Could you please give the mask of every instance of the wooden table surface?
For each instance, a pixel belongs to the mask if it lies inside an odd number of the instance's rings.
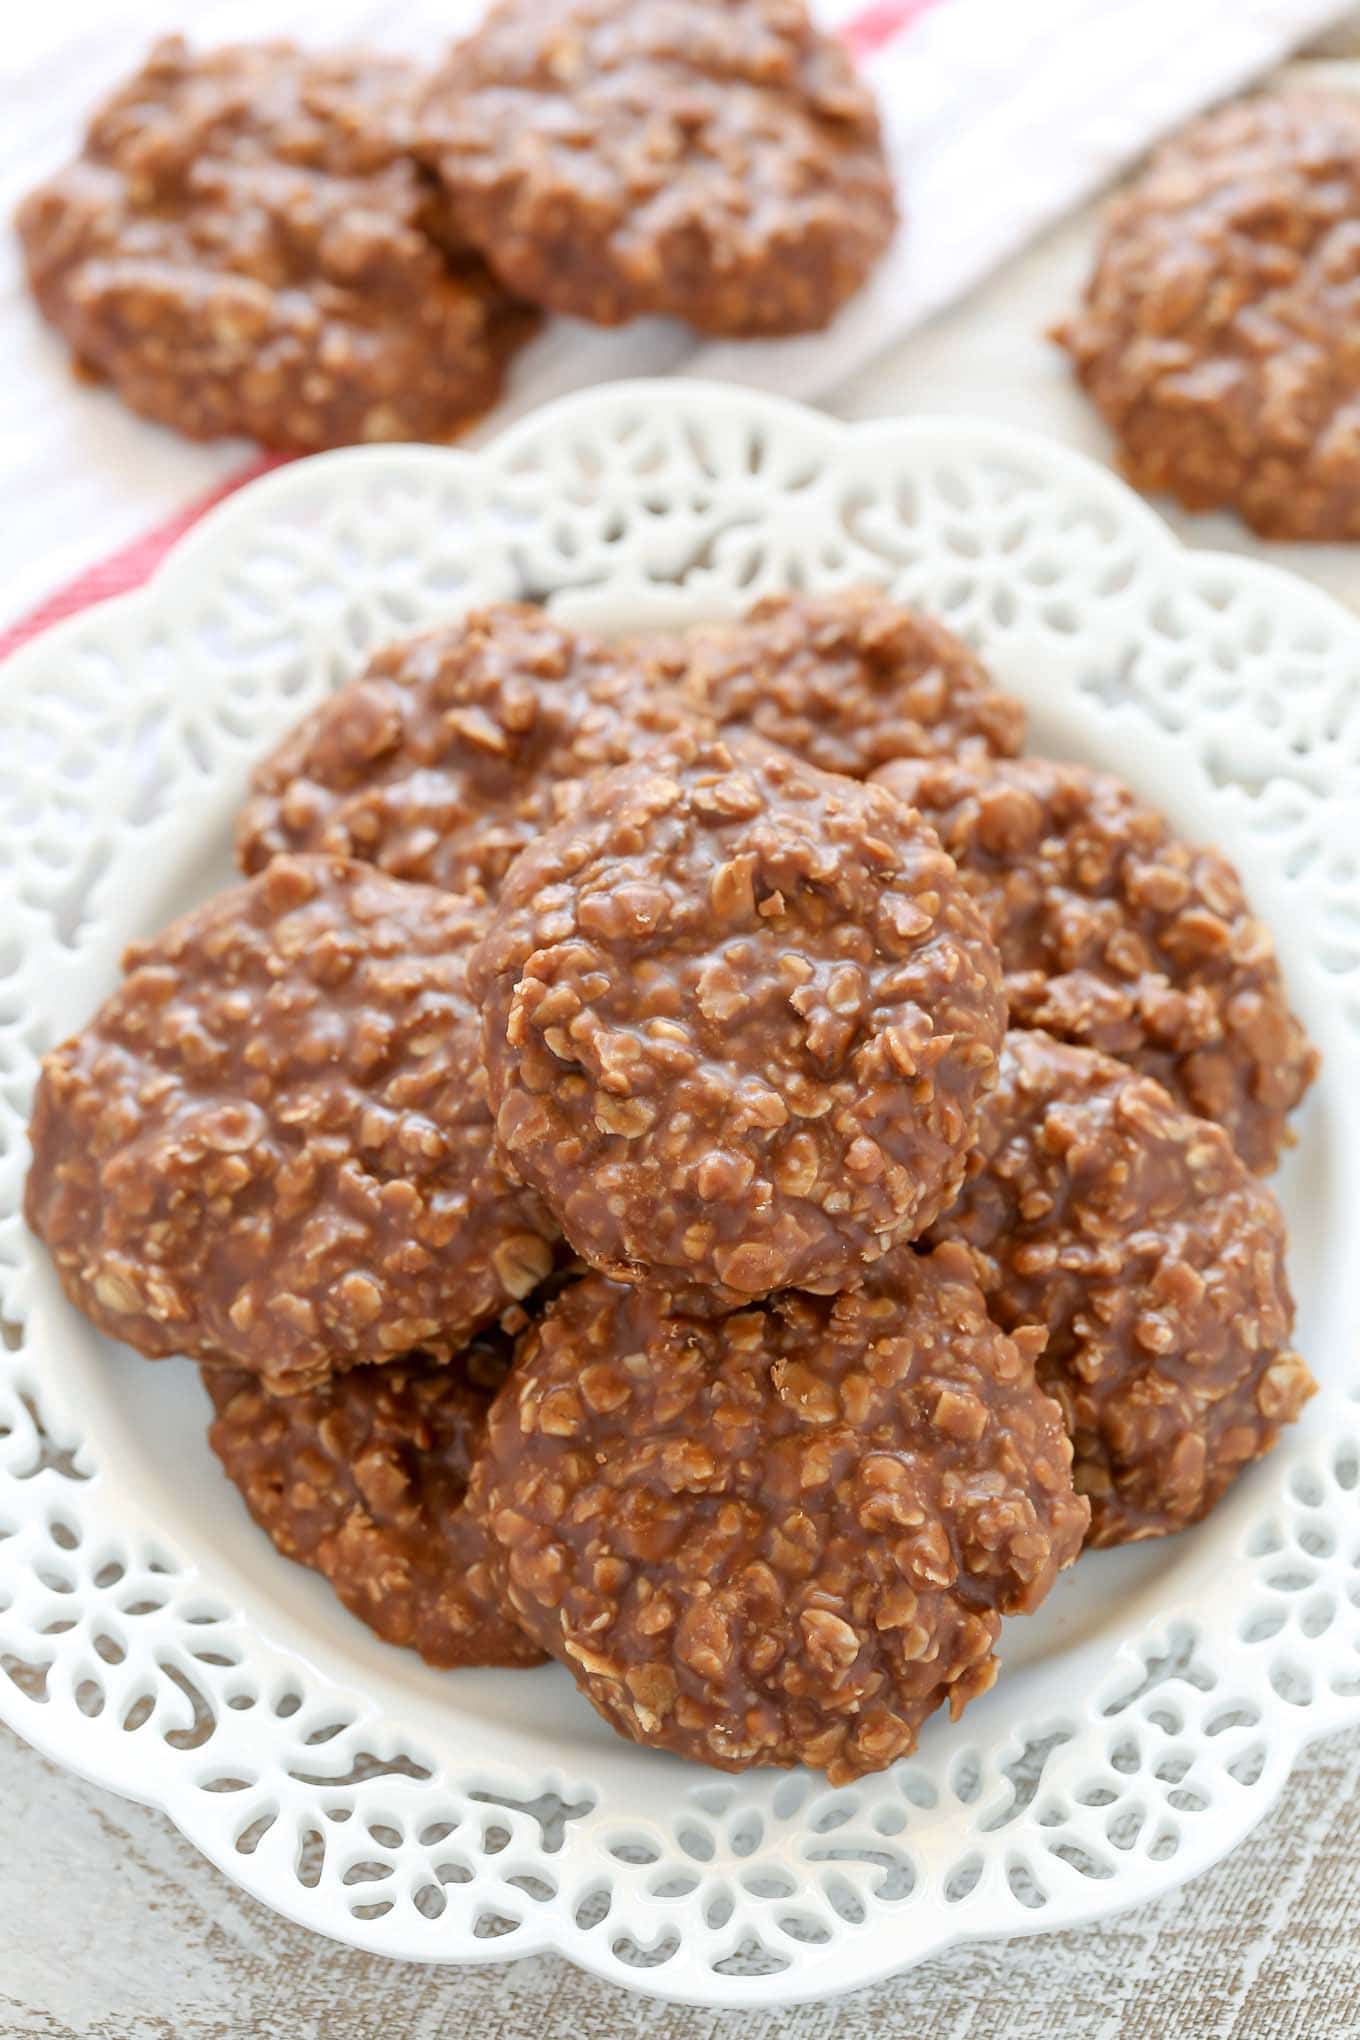
[[[0,1729],[0,2035],[16,2040],[437,2040],[729,2040],[1086,2040],[1337,2040],[1360,2033],[1360,1737],[1332,1738],[1300,1766],[1277,1813],[1224,1864],[1163,1901],[1086,1930],[963,1949],[919,1966],[898,1980],[826,2005],[761,2015],[694,2012],[637,1999],[547,1956],[479,1970],[426,1969],[349,1952],[288,1925],[231,1886],[162,1819],[53,1768]]]
[[[237,1891],[159,1816],[57,1770],[0,1727],[0,2040],[348,2040],[689,2040],[741,2034],[741,2040],[1089,2040],[1355,2040],[1360,2034],[1360,1734],[1330,1739],[1302,1760],[1273,1816],[1222,1865],[1161,1902],[1085,1930],[959,1949],[888,1983],[829,2004],[762,2015],[709,2013],[661,2006],[600,1983],[551,1956],[474,1970],[426,1969],[349,1952],[291,1926]],[[921,407],[925,365],[961,359],[957,338],[977,312],[978,300],[859,379],[839,408],[862,417]],[[1071,265],[1071,228],[984,293],[989,317],[1015,316]],[[1070,401],[1047,384],[1036,352],[1033,390],[1017,387],[1013,349],[1008,407],[1031,414]],[[1329,39],[1324,54],[1360,57],[1360,17]],[[1360,560],[1353,585],[1338,585],[1335,560],[1319,577],[1360,606]],[[1058,431],[1073,414],[1055,411],[1047,422]]]

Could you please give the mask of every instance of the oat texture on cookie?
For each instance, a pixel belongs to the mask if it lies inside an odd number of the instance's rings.
[[[988,1101],[962,1196],[929,1237],[968,1244],[993,1318],[1005,1327],[1040,1326],[1049,1336],[1038,1362],[1039,1379],[1061,1403],[1075,1447],[1074,1480],[1092,1504],[1091,1542],[1106,1545],[1164,1534],[1201,1519],[1245,1466],[1269,1449],[1315,1389],[1307,1368],[1290,1346],[1294,1309],[1285,1266],[1285,1228],[1268,1188],[1249,1173],[1221,1129],[1189,1114],[1156,1081],[1107,1056],[1017,1029],[1006,1038],[999,1085]]]
[[[960,1181],[1005,1024],[998,958],[978,914],[932,831],[883,789],[827,774],[766,745],[682,737],[592,784],[574,813],[547,833],[513,866],[471,967],[499,1139],[511,1167],[543,1195],[581,1256],[621,1280],[695,1286],[725,1304],[789,1285],[826,1292],[853,1285],[886,1249],[913,1236],[948,1204]]]
[[[671,656],[687,690],[726,736],[759,735],[827,771],[863,777],[892,759],[983,754],[1013,755],[1025,740],[1023,705],[996,686],[971,648],[938,620],[898,604],[876,589],[852,588],[831,593],[770,596],[757,603],[738,624],[705,626],[676,642]]]
[[[1057,333],[1082,384],[1110,426],[1126,476],[1141,490],[1169,493],[1193,511],[1229,507],[1268,539],[1341,540],[1360,538],[1360,377],[1356,356],[1355,250],[1360,231],[1360,95],[1294,88],[1234,103],[1193,124],[1162,147],[1144,174],[1113,202],[1084,298]]]
[[[716,334],[773,335],[821,328],[864,280],[892,237],[897,214],[874,103],[839,42],[819,30],[796,0],[497,0],[480,29],[455,47],[424,96],[418,121],[421,146],[446,186],[455,219],[510,290],[548,309],[607,325],[662,312]]]
[[[948,1246],[929,1256],[899,1249],[857,1292],[824,1298],[789,1293],[720,1319],[677,1315],[665,1294],[590,1277],[566,1290],[525,1340],[517,1367],[496,1401],[468,1500],[491,1530],[507,1603],[529,1634],[568,1667],[591,1702],[624,1736],[726,1769],[807,1763],[841,1784],[911,1752],[922,1721],[946,1701],[954,1714],[993,1682],[1001,1616],[1035,1609],[1080,1546],[1088,1509],[1071,1489],[1071,1451],[1055,1403],[1035,1385],[1032,1333],[1009,1338],[990,1321],[964,1251]]]
[[[152,1357],[180,1353],[249,1370],[277,1390],[309,1387],[339,1368],[394,1359],[419,1345],[444,1358],[551,1271],[557,1229],[537,1197],[507,1177],[496,1158],[465,963],[484,925],[481,910],[461,896],[403,884],[362,865],[318,856],[277,858],[258,879],[221,894],[126,955],[126,977],[85,1029],[45,1058],[33,1113],[25,1216],[49,1249],[68,1295],[101,1329]]]
[[[673,675],[642,647],[621,647],[569,630],[536,606],[505,602],[379,650],[362,675],[320,705],[257,767],[236,834],[240,862],[252,873],[282,850],[321,850],[374,862],[396,877],[493,894],[516,854],[573,806],[588,775],[629,760],[654,737],[701,722],[672,685]]]
[[[448,206],[409,152],[410,110],[419,72],[397,57],[364,52],[307,53],[286,42],[245,43],[196,54],[180,37],[168,37],[93,115],[79,156],[26,197],[17,218],[29,281],[42,312],[67,341],[82,371],[110,383],[131,408],[197,439],[242,434],[284,451],[306,451],[358,442],[450,438],[496,402],[509,358],[534,329],[535,315],[508,295],[453,227]]]
[[[412,1648],[435,1667],[533,1664],[543,1655],[506,1612],[489,1575],[485,1532],[464,1507],[468,1479],[484,1437],[489,1404],[510,1363],[509,1341],[487,1334],[450,1362],[416,1353],[384,1366],[355,1367],[302,1394],[272,1397],[256,1377],[231,1368],[205,1367],[202,1377],[216,1410],[209,1441],[252,1515],[283,1555],[321,1572],[344,1604],[387,1642]]]
[[[1287,1119],[1317,1074],[1318,1058],[1290,1007],[1271,936],[1249,907],[1237,871],[1221,852],[1180,840],[1165,819],[1111,775],[1040,758],[997,761],[974,757],[895,763],[882,769],[880,781],[926,816],[956,863],[1002,954],[1011,1022],[1118,1056],[1159,1079],[1190,1111],[1223,1125],[1252,1169],[1270,1169],[1289,1140]]]

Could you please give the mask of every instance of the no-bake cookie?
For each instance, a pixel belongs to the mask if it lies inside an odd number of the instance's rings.
[[[533,329],[533,315],[512,300],[451,225],[447,203],[406,147],[416,70],[396,58],[365,53],[311,54],[279,41],[198,52],[172,36],[156,44],[142,68],[94,114],[80,156],[26,198],[17,219],[31,286],[44,315],[64,335],[84,372],[108,381],[132,408],[197,439],[245,433],[276,449],[303,451],[361,441],[448,438],[495,402],[510,355]]]
[[[886,1249],[916,1234],[949,1202],[960,1180],[1005,1024],[999,961],[978,914],[932,831],[883,789],[828,775],[764,744],[675,738],[667,748],[593,783],[575,812],[516,860],[471,966],[499,1138],[511,1168],[545,1197],[580,1255],[621,1280],[710,1286],[714,1301],[736,1302],[788,1285],[829,1292],[854,1282]]]
[[[1185,1112],[1159,1083],[1111,1058],[1031,1032],[1012,1031],[1005,1045],[1000,1083],[984,1107],[981,1131],[961,1200],[929,1236],[971,1247],[989,1311],[1003,1327],[1041,1326],[1049,1336],[1038,1362],[1038,1378],[1062,1406],[1075,1447],[1075,1485],[1092,1503],[1091,1543],[1109,1545],[1176,1531],[1204,1516],[1246,1464],[1268,1451],[1315,1387],[1290,1341],[1294,1309],[1284,1264],[1285,1236],[1281,1214],[1269,1190],[1246,1170],[1222,1130]]]
[[[1012,1340],[991,1324],[963,1251],[946,1247],[929,1257],[901,1249],[858,1292],[826,1299],[792,1293],[720,1320],[678,1317],[659,1291],[627,1289],[595,1275],[567,1290],[523,1342],[515,1371],[495,1403],[468,1502],[489,1528],[505,1601],[528,1633],[568,1667],[593,1705],[625,1736],[727,1769],[806,1762],[840,1784],[911,1752],[922,1720],[946,1700],[954,1714],[993,1682],[1000,1615],[1034,1609],[1080,1546],[1088,1511],[1071,1489],[1070,1450],[1056,1405],[1035,1386],[1031,1333]]]
[[[1360,324],[1356,250],[1360,243],[1360,94],[1291,89],[1229,106],[1192,125],[1161,149],[1146,172],[1113,203],[1083,301],[1058,334],[1082,383],[1114,432],[1124,473],[1143,491],[1171,493],[1191,510],[1231,507],[1266,538],[1323,540],[1360,538]]]
[[[586,775],[627,761],[656,736],[699,721],[669,683],[674,676],[641,648],[618,647],[567,629],[533,605],[499,604],[381,650],[363,675],[323,703],[257,768],[236,837],[244,869],[255,872],[280,850],[322,850],[372,861],[395,876],[448,887],[494,892],[514,856],[574,805]]]
[[[1001,952],[1012,1022],[1119,1056],[1156,1077],[1194,1112],[1225,1127],[1251,1168],[1272,1167],[1288,1137],[1286,1121],[1316,1074],[1317,1057],[1289,1006],[1269,932],[1250,912],[1236,871],[1221,853],[1181,842],[1160,814],[1143,804],[1117,778],[1076,765],[1037,759],[996,761],[976,758],[890,764],[879,778],[928,818],[956,863]]]
[[[499,0],[479,30],[455,48],[422,100],[421,143],[445,183],[457,221],[511,290],[537,305],[609,326],[655,312],[675,315],[710,333],[782,334],[822,327],[863,281],[894,233],[895,205],[872,98],[839,43],[816,29],[797,0]]]
[[[670,655],[690,694],[726,735],[756,734],[791,751],[823,770],[863,777],[892,759],[1017,752],[1025,739],[1025,715],[1021,702],[997,688],[972,650],[944,625],[867,587],[826,594],[772,596],[761,601],[738,624],[706,626],[675,642]]]
[[[49,1248],[67,1294],[101,1329],[152,1357],[178,1353],[247,1369],[276,1389],[306,1389],[339,1368],[393,1359],[421,1344],[443,1358],[551,1272],[556,1228],[535,1195],[509,1180],[496,1160],[465,963],[484,922],[481,911],[459,896],[395,882],[366,866],[320,857],[280,857],[254,882],[223,893],[127,954],[125,980],[82,1032],[45,1058],[33,1114],[25,1216]]]
[[[202,1375],[216,1412],[209,1441],[255,1519],[284,1555],[321,1573],[348,1608],[389,1643],[410,1647],[436,1667],[536,1664],[543,1654],[504,1611],[488,1571],[485,1533],[463,1505],[471,1469],[483,1442],[489,1405],[509,1366],[510,1342],[489,1335],[450,1362],[415,1353],[386,1365],[354,1368],[301,1395],[272,1397],[254,1377],[231,1368],[205,1368]]]

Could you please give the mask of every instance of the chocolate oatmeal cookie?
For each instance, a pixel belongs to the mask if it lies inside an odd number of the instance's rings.
[[[406,149],[415,70],[395,58],[363,53],[312,55],[283,42],[233,46],[197,55],[172,36],[155,44],[143,68],[94,114],[80,157],[27,197],[17,218],[31,287],[46,318],[65,336],[83,370],[109,382],[132,408],[197,439],[242,433],[276,449],[305,451],[360,441],[449,438],[496,401],[508,359],[535,323],[451,229],[446,202]]]
[[[231,1368],[205,1367],[203,1378],[216,1410],[209,1441],[254,1518],[284,1555],[323,1574],[344,1605],[389,1643],[411,1647],[433,1666],[530,1665],[543,1655],[504,1610],[489,1576],[485,1533],[463,1505],[471,1469],[483,1443],[490,1401],[509,1367],[510,1343],[488,1336],[451,1362],[415,1353],[380,1367],[356,1367],[303,1394],[272,1397],[255,1377]]]
[[[397,883],[358,863],[290,856],[127,951],[125,980],[84,1031],[46,1057],[34,1106],[25,1216],[49,1248],[68,1296],[101,1330],[152,1357],[178,1353],[246,1369],[277,1391],[310,1388],[338,1368],[394,1359],[419,1344],[444,1358],[551,1271],[556,1228],[534,1195],[509,1181],[492,1155],[492,1129],[465,971],[468,950],[485,925],[481,911],[456,895]]]
[[[712,1303],[736,1303],[787,1285],[830,1292],[853,1282],[888,1248],[917,1234],[953,1197],[994,1067],[1005,1019],[997,954],[934,833],[884,790],[826,774],[764,744],[678,738],[646,760],[593,782],[578,809],[516,860],[471,967],[499,1139],[513,1169],[544,1196],[580,1255],[619,1280],[710,1286]]]
[[[839,1785],[912,1751],[921,1722],[947,1699],[954,1714],[992,1683],[1001,1615],[1033,1610],[1080,1548],[1088,1510],[1071,1489],[1070,1450],[1057,1407],[1034,1383],[1034,1334],[1006,1337],[990,1322],[964,1252],[946,1247],[927,1258],[904,1249],[884,1260],[861,1291],[824,1299],[790,1292],[723,1320],[682,1318],[658,1291],[623,1288],[594,1275],[566,1292],[522,1343],[514,1373],[496,1401],[468,1500],[493,1537],[492,1566],[506,1603],[531,1637],[567,1665],[594,1706],[626,1737],[727,1769],[808,1763]]]
[[[1083,303],[1056,335],[1116,438],[1124,472],[1143,491],[1170,493],[1191,510],[1231,507],[1269,539],[1360,539],[1360,371],[1356,359],[1357,279],[1360,244],[1360,95],[1295,90],[1234,104],[1197,122],[1161,149],[1144,175],[1113,204]]]
[[[891,759],[981,753],[1014,754],[1025,740],[1025,713],[1019,701],[997,689],[971,648],[939,622],[897,604],[874,588],[856,588],[831,594],[774,596],[759,602],[739,624],[701,628],[675,644],[670,657],[692,695],[726,735],[754,733],[793,752],[823,770],[863,777]]]
[[[478,32],[455,48],[422,102],[422,144],[448,189],[458,223],[513,292],[549,309],[610,326],[654,312],[677,316],[706,331],[732,335],[783,334],[820,328],[863,281],[895,231],[894,200],[873,103],[841,46],[815,28],[799,0],[499,0]]]
[[[877,777],[926,816],[956,862],[1001,951],[1012,1022],[1118,1056],[1159,1079],[1188,1109],[1225,1127],[1251,1168],[1269,1169],[1288,1138],[1286,1118],[1317,1074],[1317,1057],[1289,1006],[1269,933],[1249,910],[1237,874],[1222,854],[1182,843],[1159,813],[1145,806],[1117,779],[1081,766],[1036,759],[997,761],[976,758],[891,764]]]
[[[365,673],[311,713],[256,771],[236,837],[241,864],[253,873],[281,850],[322,850],[374,862],[395,876],[462,890],[494,892],[512,859],[579,799],[584,776],[629,760],[653,738],[699,720],[667,683],[668,673],[642,650],[629,651],[568,630],[536,606],[501,603],[379,651]]]
[[[1037,1375],[1062,1406],[1075,1449],[1074,1479],[1092,1505],[1091,1543],[1109,1545],[1173,1532],[1204,1517],[1243,1467],[1267,1451],[1316,1387],[1290,1343],[1294,1308],[1284,1267],[1285,1226],[1271,1193],[1247,1172],[1222,1130],[1186,1113],[1160,1084],[1109,1057],[1057,1042],[1041,1032],[1012,1031],[1005,1044],[1000,1085],[984,1107],[981,1130],[960,1202],[932,1229],[931,1241],[960,1241],[971,1247],[992,1318],[1009,1330],[1038,1325],[1049,1332]]]

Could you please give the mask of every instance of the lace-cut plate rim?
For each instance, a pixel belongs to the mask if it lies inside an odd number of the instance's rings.
[[[387,1956],[438,1962],[502,1960],[551,1948],[623,1986],[680,2002],[769,2007],[848,1991],[965,1939],[1068,1927],[1160,1895],[1225,1854],[1269,1810],[1302,1744],[1360,1718],[1360,1362],[1355,1340],[1360,1087],[1346,1083],[1360,1032],[1360,621],[1285,572],[1180,547],[1146,506],[1102,470],[1038,439],[976,423],[922,419],[851,426],[748,392],[680,381],[604,387],[529,416],[480,453],[394,447],[327,454],[257,481],[194,530],[144,591],[76,617],[11,661],[0,706],[0,826],[7,849],[0,941],[0,1714],[42,1751],[98,1783],[162,1809],[236,1884],[309,1928]],[[1030,705],[1034,748],[1113,767],[1192,835],[1228,850],[1278,941],[1294,999],[1327,1060],[1279,1183],[1291,1224],[1300,1344],[1322,1386],[1299,1426],[1196,1532],[1082,1560],[1039,1614],[1002,1635],[1003,1678],[957,1725],[933,1722],[912,1761],[837,1792],[805,1773],[721,1776],[617,1742],[558,1672],[438,1674],[381,1645],[255,1531],[206,1450],[206,1403],[192,1368],[148,1365],[99,1339],[68,1306],[18,1216],[36,1058],[90,1012],[114,981],[121,947],[229,878],[230,823],[252,759],[379,643],[480,600],[528,596],[611,632],[737,612],[765,592],[871,581],[942,615]]]

